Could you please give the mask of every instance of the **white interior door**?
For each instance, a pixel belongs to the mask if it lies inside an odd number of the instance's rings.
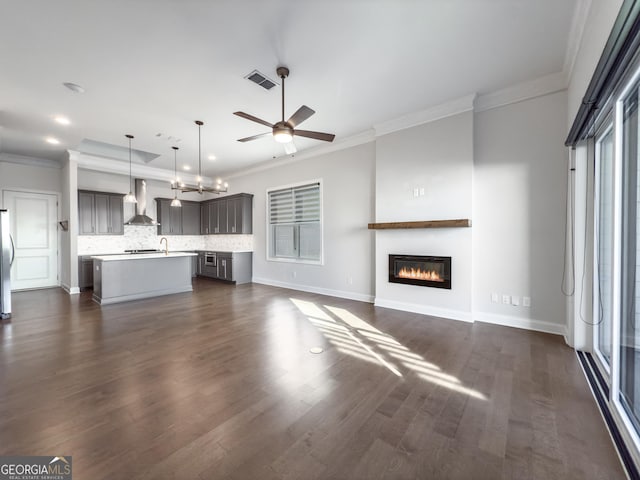
[[[53,194],[45,194],[4,190],[3,195],[3,206],[9,211],[10,223],[10,231],[13,239],[15,250],[15,258],[11,270],[11,282],[12,290],[17,290],[50,287],[59,285],[58,276],[58,262],[57,253],[58,249],[57,228],[57,196]]]

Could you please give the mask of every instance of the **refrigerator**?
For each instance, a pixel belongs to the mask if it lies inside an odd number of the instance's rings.
[[[10,232],[9,211],[0,209],[0,318],[2,320],[11,318],[11,295],[10,272],[15,252],[12,238]]]

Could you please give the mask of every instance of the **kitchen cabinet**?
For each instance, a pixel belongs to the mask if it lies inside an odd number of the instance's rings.
[[[216,266],[206,265],[204,261],[204,252],[199,252],[199,258],[198,262],[199,268],[199,275],[238,284],[248,283],[252,281],[252,252],[215,252],[216,258]]]
[[[201,206],[199,202],[194,202],[182,201],[182,235],[200,235],[200,215]]]
[[[176,207],[171,207],[171,199],[162,199],[156,198],[158,228],[158,235],[182,235],[182,208]]]
[[[158,226],[158,235],[200,235],[200,215],[201,207],[199,202],[181,201],[182,207],[171,207],[171,203],[172,199],[156,198]]]
[[[78,264],[79,268],[79,287],[81,291],[93,287],[93,261],[91,256],[80,256]]]
[[[232,253],[218,253],[217,260],[217,275],[219,279],[228,281],[232,281],[233,275],[233,260]]]
[[[252,233],[252,203],[253,195],[244,193],[232,195],[218,199],[210,200],[202,203],[201,222],[201,234],[248,234]]]
[[[248,194],[240,194],[228,197],[226,206],[227,212],[227,233],[234,234],[248,234],[252,233],[252,202],[253,196]]]
[[[108,193],[104,192],[78,191],[78,198],[79,228],[79,235],[124,235],[123,205],[123,198],[121,194]]]

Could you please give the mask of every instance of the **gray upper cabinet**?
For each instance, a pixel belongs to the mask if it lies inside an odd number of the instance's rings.
[[[79,227],[79,235],[90,235],[95,234],[95,196],[93,193],[79,192],[78,197]]]
[[[252,202],[253,196],[248,194],[239,194],[227,198],[227,231],[231,234],[248,234],[252,233]]]
[[[201,212],[200,214],[201,206],[199,202],[190,202],[182,201],[182,235],[200,235],[200,222]]]
[[[171,207],[171,199],[162,199],[156,198],[158,227],[158,235],[182,235],[182,207]]]
[[[124,234],[123,209],[123,199],[121,194],[106,193],[100,192],[79,191],[78,196],[79,230],[79,235],[120,235]]]
[[[171,199],[156,198],[159,225],[158,230],[158,235],[199,235],[201,226],[201,207],[199,202],[181,201],[182,207],[171,207]]]
[[[243,193],[207,201],[202,203],[201,222],[201,234],[248,234],[252,233],[252,203],[253,195]]]

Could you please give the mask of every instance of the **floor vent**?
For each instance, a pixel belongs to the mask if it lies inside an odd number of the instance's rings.
[[[276,82],[270,79],[262,73],[256,70],[252,71],[252,72],[245,76],[245,78],[257,84],[267,90],[269,90],[278,84]]]

